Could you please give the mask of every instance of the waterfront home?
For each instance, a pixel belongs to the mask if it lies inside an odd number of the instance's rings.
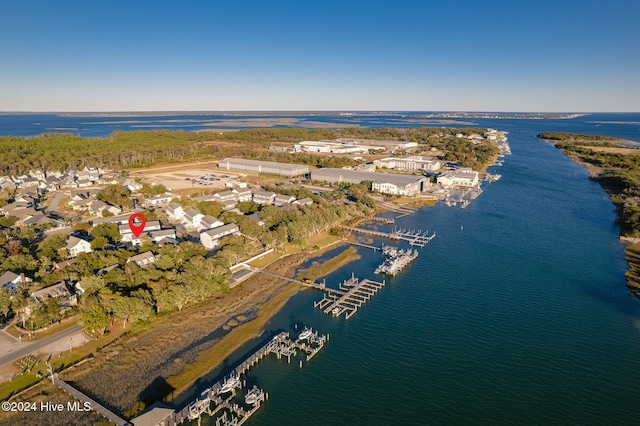
[[[73,236],[69,236],[66,243],[66,247],[69,257],[76,257],[82,253],[89,253],[92,251],[91,246],[89,242],[83,239]]]
[[[221,226],[200,233],[200,241],[202,245],[206,248],[210,250],[216,247],[219,243],[220,239],[226,236],[233,235],[240,235],[239,227],[235,224],[229,224]]]
[[[151,251],[148,251],[131,257],[127,259],[127,263],[132,262],[136,264],[141,267],[144,267],[155,263],[157,259]]]

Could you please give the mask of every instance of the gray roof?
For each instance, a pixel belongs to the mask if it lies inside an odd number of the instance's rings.
[[[350,183],[360,183],[366,181],[370,181],[378,183],[388,183],[403,187],[427,179],[423,176],[372,172],[361,171],[333,168],[325,168],[317,170],[311,172],[311,178],[315,180],[328,180],[332,182],[340,181]]]
[[[20,277],[19,275],[11,271],[8,271],[4,273],[4,274],[0,276],[0,288],[9,283],[14,281],[15,280]]]
[[[148,251],[143,253],[133,256],[128,259],[128,261],[133,262],[138,262],[146,260],[155,260],[155,256],[154,255],[151,251]]]
[[[134,426],[156,426],[173,414],[174,410],[166,406],[159,402],[156,402],[150,406],[149,409],[139,416],[131,420]]]
[[[239,231],[239,227],[235,224],[227,224],[212,229],[202,233],[209,235],[213,239],[219,238],[219,236]]]
[[[74,236],[69,236],[66,243],[66,248],[69,250],[74,247],[82,241],[87,243],[89,242],[85,240]]]

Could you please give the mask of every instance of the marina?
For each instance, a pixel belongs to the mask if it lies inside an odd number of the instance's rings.
[[[423,247],[429,243],[436,235],[436,233],[429,235],[429,231],[423,231],[419,229],[399,229],[395,227],[393,228],[392,232],[385,232],[355,227],[342,226],[342,228],[350,232],[364,234],[398,240],[403,240],[409,242],[410,245],[414,246]]]
[[[417,249],[409,249],[405,250],[392,246],[384,246],[383,250],[383,254],[385,258],[384,262],[373,272],[376,274],[384,274],[394,276],[400,272],[414,260],[418,257],[418,253]]]
[[[385,281],[379,282],[366,279],[361,280],[353,276],[339,285],[339,290],[341,294],[337,295],[335,291],[324,296],[322,300],[314,302],[314,307],[320,308],[326,314],[330,314],[337,318],[344,314],[346,319],[352,317],[358,310],[364,304],[385,285]]]
[[[277,359],[287,358],[287,362],[291,363],[292,358],[300,354],[306,355],[306,361],[311,360],[324,346],[329,339],[329,335],[322,335],[306,327],[294,341],[288,332],[282,332],[276,335],[232,370],[230,374],[202,391],[199,396],[185,407],[166,416],[163,424],[173,426],[196,420],[200,424],[201,417],[205,414],[214,419],[217,426],[241,425],[249,419],[260,407],[262,403],[268,399],[268,393],[254,385],[241,399],[240,394],[245,386],[245,381],[241,379],[254,366],[261,360],[271,354],[275,354]],[[136,420],[148,415],[155,410],[166,410],[166,408],[153,408],[132,421],[135,425]],[[300,368],[304,363],[300,359]]]

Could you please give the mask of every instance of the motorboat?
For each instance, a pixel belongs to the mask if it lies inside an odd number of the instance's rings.
[[[231,391],[240,385],[240,380],[238,376],[233,375],[224,381],[224,382],[220,391],[222,393],[226,393]]]
[[[303,331],[300,334],[298,338],[298,340],[304,340],[310,337],[312,334],[313,333],[311,328],[305,327]]]
[[[258,388],[254,384],[254,386],[251,391],[249,391],[247,395],[245,397],[245,403],[248,404],[255,404],[264,396],[263,391]]]

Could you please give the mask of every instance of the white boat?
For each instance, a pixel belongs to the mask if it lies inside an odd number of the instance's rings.
[[[341,308],[340,307],[336,307],[332,310],[332,314],[335,316],[339,315],[341,311]]]
[[[245,403],[248,404],[254,404],[258,402],[263,396],[263,391],[259,389],[254,385],[254,386],[250,392],[245,396]]]
[[[298,338],[298,340],[304,340],[308,338],[312,335],[312,329],[307,327],[305,327],[303,331],[300,334]]]
[[[240,380],[238,376],[236,376],[232,375],[232,376],[225,380],[223,384],[220,392],[222,393],[226,393],[231,391],[240,385]]]

